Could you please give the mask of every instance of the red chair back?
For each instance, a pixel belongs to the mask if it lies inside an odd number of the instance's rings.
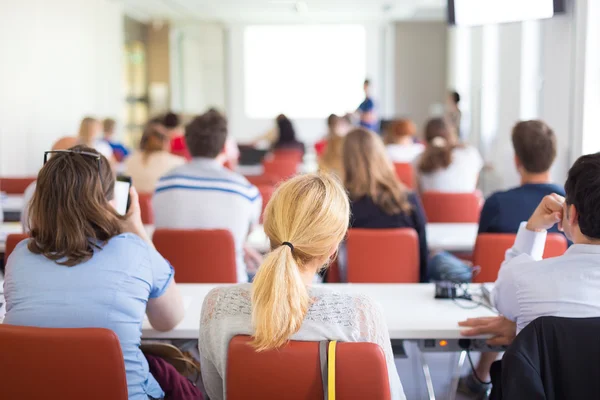
[[[347,282],[352,283],[418,283],[420,279],[420,265],[418,236],[415,230],[410,228],[394,229],[353,229],[349,229],[347,243]]]
[[[269,201],[273,194],[276,188],[272,185],[258,185],[257,187],[261,195],[262,199],[262,208],[260,220],[261,224],[263,222],[264,212]]]
[[[277,183],[278,179],[275,177],[268,175],[262,174],[264,175],[249,176],[245,176],[245,177],[249,182],[250,183],[258,187],[258,186],[265,185],[269,185],[273,186]]]
[[[224,230],[183,230],[157,229],[153,236],[153,242],[157,250],[163,257],[169,261],[176,271],[177,282],[182,283],[237,283],[236,254],[234,240],[231,232]]]
[[[36,181],[37,177],[25,177],[23,178],[0,178],[0,192],[4,192],[8,194],[22,195],[30,184]]]
[[[272,152],[273,158],[277,160],[286,160],[293,161],[297,164],[302,162],[304,154],[302,150],[296,149],[277,149]]]
[[[497,278],[500,267],[505,258],[506,251],[513,246],[516,236],[515,234],[506,234],[484,233],[478,235],[475,246],[473,256],[473,265],[481,267],[479,274],[473,277],[473,281],[478,283],[495,282]],[[561,234],[555,233],[551,233],[547,235],[545,250],[543,257],[548,258],[556,257],[564,254],[568,247],[566,238]]]
[[[0,328],[0,385],[3,399],[51,399],[74,400],[86,399],[93,400],[128,400],[128,393],[124,361],[118,337],[112,330],[97,328],[45,328],[14,326],[3,324]]]
[[[422,193],[421,198],[426,215],[429,223],[478,223],[483,200],[480,191],[470,193],[454,193],[426,192]]]
[[[153,206],[152,202],[153,194],[149,193],[139,193],[139,199],[141,214],[142,221],[144,225],[150,225],[154,224],[154,215]]]
[[[397,176],[407,188],[411,189],[415,189],[414,180],[414,172],[412,164],[408,163],[394,163],[394,165]]]
[[[17,245],[22,241],[28,238],[30,236],[27,234],[9,234],[8,236],[7,234],[5,249],[4,258],[5,264]]]
[[[229,344],[227,367],[227,396],[229,400],[255,399],[268,400],[300,400],[324,398],[319,352],[319,342],[290,341],[287,345],[275,350],[257,352],[249,345],[250,336],[235,336]],[[358,343],[338,343],[336,351],[336,399],[341,400],[361,399],[390,400],[390,389],[386,361],[382,349],[376,344],[364,342]]]
[[[273,177],[277,182],[288,179],[297,173],[298,162],[292,158],[279,159],[281,158],[273,157],[275,158],[264,158],[263,163],[264,174]]]

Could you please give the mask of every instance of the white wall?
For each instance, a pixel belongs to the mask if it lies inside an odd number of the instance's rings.
[[[20,1],[0,1],[0,176],[32,175],[37,173],[43,162],[43,152],[51,147],[54,141],[61,136],[76,134],[79,120],[85,115],[121,117],[124,101],[122,62],[123,44],[123,17],[120,3],[106,0],[18,0]]]

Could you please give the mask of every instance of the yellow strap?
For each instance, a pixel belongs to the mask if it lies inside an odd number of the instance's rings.
[[[329,343],[328,358],[328,400],[335,400],[335,395],[336,391],[335,388],[336,372],[335,368],[336,358],[336,347],[337,341],[332,341]]]

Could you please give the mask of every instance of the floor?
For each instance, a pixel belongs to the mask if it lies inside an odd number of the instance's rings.
[[[412,343],[405,343],[405,348],[408,358],[396,358],[396,364],[405,393],[408,400],[428,400],[427,391],[416,346]],[[450,353],[426,353],[425,356],[431,372],[436,400],[444,400],[448,399],[448,395],[454,370],[454,366],[458,363],[458,354]],[[470,371],[470,365],[466,359],[461,376]],[[475,353],[472,355],[474,364],[478,362],[479,355]],[[455,400],[470,400],[466,397],[457,395]]]

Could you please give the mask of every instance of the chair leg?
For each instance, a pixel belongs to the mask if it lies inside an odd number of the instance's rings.
[[[419,351],[423,374],[425,379],[429,400],[435,400],[435,394],[429,366],[425,358],[425,356],[423,352],[419,349],[418,350]]]
[[[461,375],[462,370],[466,357],[466,351],[460,351],[458,363],[454,365],[453,376],[450,387],[450,391],[448,395],[448,400],[453,400],[455,399],[458,386]]]

